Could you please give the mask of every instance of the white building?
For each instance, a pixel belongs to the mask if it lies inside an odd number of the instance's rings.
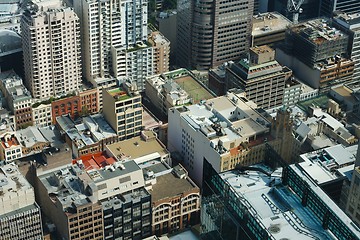
[[[112,1],[108,0],[101,1],[93,0],[79,0],[74,2],[74,8],[80,19],[82,39],[83,74],[87,80],[98,86],[99,79],[110,78],[114,74],[118,79],[123,80],[127,79],[136,80],[153,73],[152,50],[145,44],[147,40],[147,1],[133,0],[124,1],[116,0]],[[144,89],[140,85],[139,89]]]
[[[173,108],[169,109],[168,116],[169,123],[168,128],[168,149],[172,152],[177,151],[181,155],[184,165],[188,171],[190,176],[197,184],[201,185],[202,180],[203,162],[206,159],[214,168],[218,172],[220,172],[232,169],[239,163],[248,165],[257,162],[263,155],[263,144],[269,137],[270,123],[254,109],[257,106],[252,102],[246,102],[242,97],[232,93],[228,93],[227,96],[217,97],[198,104],[185,107]]]
[[[30,239],[43,239],[40,209],[35,201],[35,196],[33,188],[25,178],[19,171],[15,164],[8,164],[0,167],[0,191],[1,195],[0,202],[0,235],[2,239],[17,239],[21,240]]]
[[[79,22],[78,18],[74,11],[70,8],[64,7],[57,1],[50,1],[42,2],[38,1],[38,6],[32,3],[29,4],[23,15],[21,25],[23,47],[25,78],[25,83],[31,92],[34,98],[46,99],[52,96],[61,96],[78,89],[81,81],[81,60]]]

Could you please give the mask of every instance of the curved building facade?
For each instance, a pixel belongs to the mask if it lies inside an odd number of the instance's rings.
[[[222,63],[240,58],[242,54],[246,52],[250,46],[251,24],[252,16],[254,5],[254,0],[184,0],[180,0],[178,5],[177,46],[177,61],[179,66],[189,68],[194,68],[200,70],[206,70],[222,64]],[[184,4],[189,7],[184,10]]]

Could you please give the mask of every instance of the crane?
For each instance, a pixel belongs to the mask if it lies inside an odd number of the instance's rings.
[[[304,0],[288,0],[287,3],[287,10],[288,12],[293,14],[293,23],[296,24],[298,23],[299,14],[302,13],[303,10],[302,10],[301,6],[304,2]]]

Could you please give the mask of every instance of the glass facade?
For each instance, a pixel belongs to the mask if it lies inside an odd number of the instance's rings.
[[[290,188],[301,198],[303,206],[307,206],[322,223],[324,229],[328,229],[339,239],[359,239],[339,217],[319,196],[309,185],[309,184],[302,179],[295,171],[293,168],[297,165],[293,165],[286,168],[287,173],[283,183],[287,183]]]
[[[226,183],[206,160],[204,161],[203,184],[203,193],[201,205],[202,206],[201,219],[201,239],[216,239],[233,240],[262,239],[260,240],[272,239],[268,234],[261,222],[248,211],[257,212],[250,205],[246,206],[243,204],[244,198],[240,202],[241,197]]]

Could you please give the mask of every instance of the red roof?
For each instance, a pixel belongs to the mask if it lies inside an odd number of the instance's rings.
[[[96,153],[84,155],[78,158],[73,160],[73,164],[78,164],[76,163],[80,160],[82,160],[82,164],[84,165],[85,169],[85,170],[98,169],[104,168],[105,166],[113,164],[117,161],[116,160],[114,157],[108,157],[105,152],[98,152]]]

